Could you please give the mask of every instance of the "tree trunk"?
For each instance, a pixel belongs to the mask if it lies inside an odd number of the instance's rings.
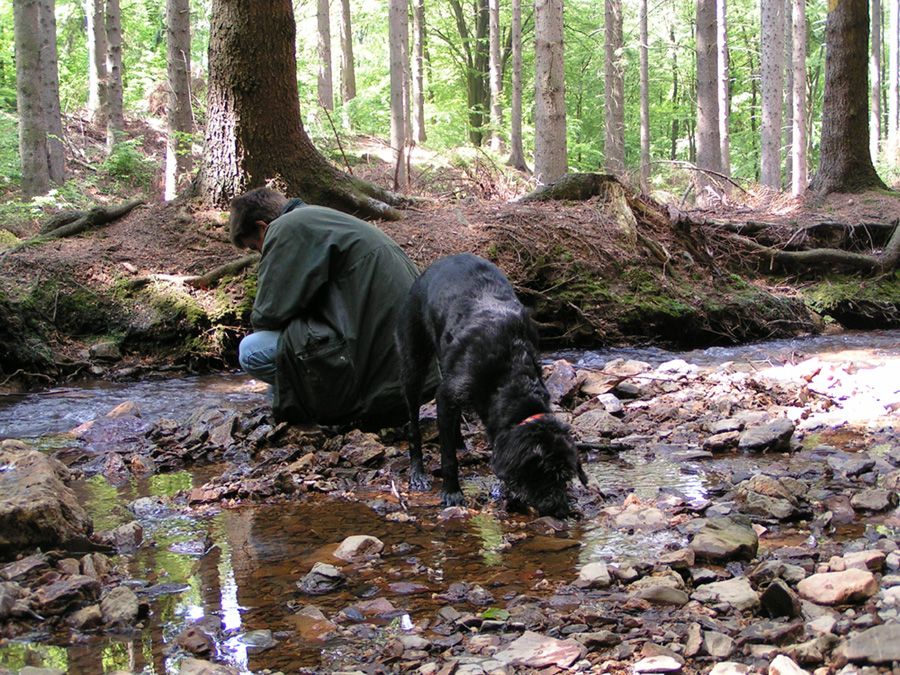
[[[333,207],[362,217],[395,219],[401,216],[385,202],[399,204],[403,200],[387,191],[338,171],[315,149],[302,126],[296,75],[294,14],[291,0],[212,0],[210,13],[209,82],[204,162],[200,185],[208,200],[215,205],[226,205],[231,198],[251,188],[269,184],[291,195],[296,195],[311,203]]]
[[[350,0],[341,0],[341,18],[340,31],[341,53],[341,90],[342,100],[345,104],[356,97],[355,61],[353,51],[353,41],[350,6]]]
[[[881,127],[881,97],[882,85],[881,81],[882,17],[881,0],[871,0],[871,19],[870,42],[871,48],[869,62],[870,92],[870,153],[874,162],[878,160],[880,149]]]
[[[13,5],[17,101],[19,120],[19,147],[22,172],[22,192],[27,197],[44,194],[49,190],[50,180],[49,172],[46,121],[42,105],[41,84],[41,66],[40,9],[38,0],[17,0]]]
[[[723,174],[730,176],[730,71],[727,23],[727,0],[716,0],[717,24],[717,91],[719,115],[719,132],[721,169]]]
[[[108,108],[107,127],[107,146],[110,150],[124,129],[124,112],[122,66],[122,37],[121,14],[119,0],[106,0],[105,23],[107,47],[106,58]]]
[[[512,0],[511,31],[512,70],[511,77],[510,150],[510,155],[507,164],[521,171],[529,171],[524,156],[522,133],[522,32],[521,0]]]
[[[793,116],[793,27],[792,16],[793,0],[784,0],[784,25],[785,29],[784,40],[784,95],[782,111],[782,117],[783,139],[782,146],[785,150],[784,155],[784,183],[786,187],[792,185]]]
[[[490,108],[491,128],[491,149],[495,152],[499,153],[503,151],[504,145],[502,132],[503,124],[502,97],[502,65],[500,55],[500,23],[499,0],[489,0],[489,71],[491,110]]]
[[[672,86],[670,96],[673,106],[670,134],[670,149],[669,158],[673,161],[677,159],[677,155],[679,134],[679,118],[678,114],[679,84],[677,53],[678,47],[675,36],[674,29],[674,25],[671,25],[669,34],[672,74]]]
[[[489,21],[488,0],[474,0],[475,28],[474,36],[470,31],[466,22],[468,15],[464,10],[459,0],[450,0],[450,4],[462,43],[464,76],[466,84],[469,126],[468,134],[471,143],[477,147],[481,145],[484,139],[484,122],[485,114],[489,107],[489,87],[487,83],[487,75],[489,59],[487,45],[488,41]]]
[[[896,167],[899,159],[898,154],[900,150],[900,0],[891,0],[890,9],[890,19],[888,33],[889,57],[888,80],[888,144],[887,151],[889,164]]]
[[[792,119],[793,125],[792,142],[793,146],[791,179],[792,183],[792,194],[797,197],[806,190],[808,181],[807,154],[808,133],[807,122],[806,59],[806,40],[807,36],[806,19],[806,0],[793,0],[792,23],[793,63],[793,95],[792,99],[793,107]]]
[[[64,134],[60,107],[58,65],[58,57],[56,37],[55,0],[39,0],[39,30],[38,35],[41,42],[40,64],[41,68],[41,98],[47,133],[48,161],[49,176],[51,181],[61,184],[65,179],[65,166],[63,138]]]
[[[417,143],[424,143],[427,138],[425,127],[424,101],[425,97],[425,72],[424,51],[426,35],[424,0],[412,0],[413,36],[412,80],[411,84],[412,100],[412,142]]]
[[[394,189],[404,189],[409,186],[406,161],[407,139],[406,131],[409,114],[404,93],[408,54],[408,13],[406,0],[391,0],[389,13],[390,77],[390,99],[391,143],[395,165],[394,170]]]
[[[780,156],[782,121],[784,34],[784,21],[783,0],[761,0],[761,78],[762,100],[761,149],[760,181],[763,185],[776,190],[781,190],[781,171]]]
[[[709,197],[709,191],[716,184],[708,172],[721,173],[721,144],[719,134],[719,117],[717,80],[718,76],[717,37],[717,12],[715,0],[696,0],[696,20],[697,122],[696,126],[697,166],[701,171],[696,172],[695,180],[697,197],[700,204],[705,204]]]
[[[868,43],[868,0],[840,0],[828,10],[826,26],[826,67],[819,168],[810,185],[810,189],[821,194],[839,191],[851,192],[873,187],[886,187],[875,171],[869,152],[867,65]]]
[[[333,110],[334,103],[331,46],[330,9],[329,0],[317,0],[317,51],[319,63],[317,84],[318,102],[321,107],[327,111]]]
[[[648,27],[648,14],[647,0],[640,0],[639,7],[639,33],[640,37],[639,54],[640,84],[640,186],[643,193],[649,192],[650,158],[650,135],[649,102]]]
[[[87,36],[89,67],[88,66],[89,84],[87,111],[89,116],[94,124],[105,127],[108,119],[108,83],[106,58],[107,50],[106,33],[104,11],[104,0],[85,0],[85,9],[87,24]]]
[[[567,155],[563,35],[563,0],[535,0],[535,176],[539,185],[545,185],[555,181],[567,172]]]
[[[179,189],[181,180],[190,173],[192,166],[192,144],[193,122],[191,103],[190,80],[191,65],[190,56],[190,0],[167,0],[167,62],[169,87],[167,105],[167,143],[164,196],[166,200],[174,199]]]
[[[622,18],[621,0],[605,0],[605,77],[604,81],[605,105],[605,143],[604,148],[605,160],[604,164],[607,171],[617,176],[625,173],[624,123],[624,77],[621,61],[621,56],[623,51]]]

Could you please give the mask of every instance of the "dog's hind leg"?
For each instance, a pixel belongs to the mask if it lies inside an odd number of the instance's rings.
[[[431,356],[426,335],[417,324],[405,314],[401,317],[395,337],[396,346],[400,359],[400,371],[401,383],[409,418],[409,440],[410,470],[409,485],[411,491],[427,491],[431,489],[431,483],[424,469],[419,412],[424,382],[428,374]]]
[[[441,447],[441,463],[443,484],[442,491],[442,504],[446,506],[461,505],[465,502],[460,486],[457,456],[457,449],[462,443],[462,436],[460,428],[461,418],[461,409],[441,386],[438,390],[436,401],[440,443]]]

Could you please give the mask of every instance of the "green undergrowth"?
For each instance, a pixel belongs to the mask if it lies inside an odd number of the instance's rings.
[[[828,321],[835,321],[848,328],[868,328],[900,326],[900,270],[877,278],[831,277],[806,286],[800,290],[804,300],[811,309]]]

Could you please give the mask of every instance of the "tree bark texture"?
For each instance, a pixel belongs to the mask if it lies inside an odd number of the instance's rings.
[[[563,0],[535,0],[535,147],[534,166],[535,176],[539,185],[545,185],[555,181],[567,172],[567,149],[564,70],[563,17]]]
[[[412,55],[412,79],[411,83],[412,105],[412,141],[416,143],[424,143],[427,139],[424,108],[425,90],[425,68],[424,51],[426,35],[424,0],[413,0],[412,7],[413,30],[412,35],[413,50]]]
[[[882,17],[881,0],[871,0],[870,54],[869,59],[870,94],[870,153],[873,161],[877,161],[880,150],[881,128],[881,94],[882,90],[881,73],[882,31]]]
[[[122,60],[122,30],[120,5],[119,0],[106,0],[105,17],[105,22],[107,49],[106,58],[108,108],[107,127],[107,145],[110,150],[116,141],[116,137],[124,130],[124,110]]]
[[[19,147],[22,172],[22,192],[27,197],[44,194],[49,190],[50,180],[48,162],[47,131],[41,93],[41,72],[40,9],[38,0],[17,0],[14,4],[14,32],[16,67],[17,106],[19,117]]]
[[[236,195],[252,188],[267,184],[312,203],[340,209],[363,217],[398,218],[400,214],[384,202],[399,203],[398,196],[338,171],[316,150],[302,126],[296,77],[295,26],[291,0],[211,0],[209,84],[204,162],[200,184],[204,194],[211,203],[224,206]]]
[[[56,38],[55,0],[39,0],[39,37],[41,44],[40,57],[41,79],[41,96],[47,134],[48,167],[50,180],[60,184],[65,181],[64,136],[59,95],[58,56]]]
[[[345,104],[356,97],[355,63],[353,49],[352,21],[350,7],[350,0],[341,0],[341,18],[340,31],[341,53],[341,90],[342,100]]]
[[[695,179],[698,200],[701,204],[705,203],[708,190],[714,183],[705,171],[721,173],[721,145],[719,135],[719,117],[717,84],[718,74],[717,39],[717,19],[716,0],[697,0],[696,7],[697,93],[697,157],[696,164],[701,171],[696,172]]]
[[[887,149],[888,161],[895,166],[898,162],[900,150],[900,0],[890,0],[890,15],[888,33],[888,52],[889,56],[888,79],[888,144]]]
[[[805,0],[793,0],[792,25],[793,61],[792,65],[793,75],[792,82],[793,90],[792,103],[793,107],[792,116],[792,144],[791,191],[793,196],[798,196],[806,190],[808,182],[807,147],[808,139],[807,114],[806,61],[807,52],[806,47],[807,33]]]
[[[394,189],[404,189],[409,186],[406,161],[407,143],[407,128],[409,113],[405,91],[407,84],[405,80],[408,64],[408,12],[406,0],[391,0],[389,8],[390,79],[391,143],[395,165],[394,170]]]
[[[763,185],[776,190],[781,190],[781,155],[782,111],[784,60],[784,0],[761,0],[761,31],[760,35],[762,108],[760,181]]]
[[[502,151],[504,146],[502,130],[503,126],[502,95],[502,64],[500,56],[500,15],[499,0],[489,0],[489,75],[490,91],[491,149],[498,153]]]
[[[190,0],[167,0],[167,64],[168,76],[167,125],[167,145],[164,195],[166,200],[174,199],[179,189],[182,179],[190,173],[192,166],[192,144],[193,122],[190,85],[191,62],[190,57]]]
[[[333,110],[334,103],[331,45],[330,10],[329,0],[317,0],[317,52],[319,64],[317,84],[318,102],[321,107],[327,111]]]
[[[106,57],[107,49],[105,19],[104,13],[105,5],[104,0],[85,0],[85,9],[87,26],[88,64],[89,85],[87,109],[89,116],[93,122],[99,126],[106,126],[108,115],[108,83]]]
[[[819,168],[810,185],[810,189],[821,194],[838,191],[852,192],[872,187],[886,187],[875,171],[869,152],[869,135],[867,69],[869,16],[867,0],[838,0],[828,11],[826,26],[826,67]]]
[[[645,193],[649,191],[650,162],[650,129],[649,106],[649,73],[648,50],[649,46],[648,27],[648,5],[647,0],[640,0],[639,7],[639,36],[640,42],[639,51],[640,87],[640,182],[641,190]]]
[[[622,28],[623,24],[621,0],[605,0],[605,77],[604,81],[605,99],[605,123],[604,166],[608,172],[617,175],[625,174],[624,122],[624,75],[621,60],[623,49],[623,39]]]
[[[785,27],[784,44],[784,95],[782,113],[782,119],[783,137],[782,146],[785,150],[783,157],[784,165],[784,186],[792,186],[793,112],[793,78],[794,74],[793,65],[793,0],[784,0],[784,23]]]
[[[727,18],[727,0],[716,0],[717,26],[717,91],[719,115],[719,133],[721,170],[723,174],[730,176],[730,60],[728,43]]]
[[[521,171],[528,171],[524,155],[522,133],[522,29],[521,0],[512,0],[511,17],[511,45],[512,61],[511,84],[510,137],[510,154],[507,164]]]

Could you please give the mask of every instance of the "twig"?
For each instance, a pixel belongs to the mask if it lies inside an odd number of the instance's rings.
[[[352,176],[353,174],[352,168],[345,153],[336,128],[331,117],[329,110],[323,106],[322,108],[331,127],[339,149],[346,165],[348,174]]]

